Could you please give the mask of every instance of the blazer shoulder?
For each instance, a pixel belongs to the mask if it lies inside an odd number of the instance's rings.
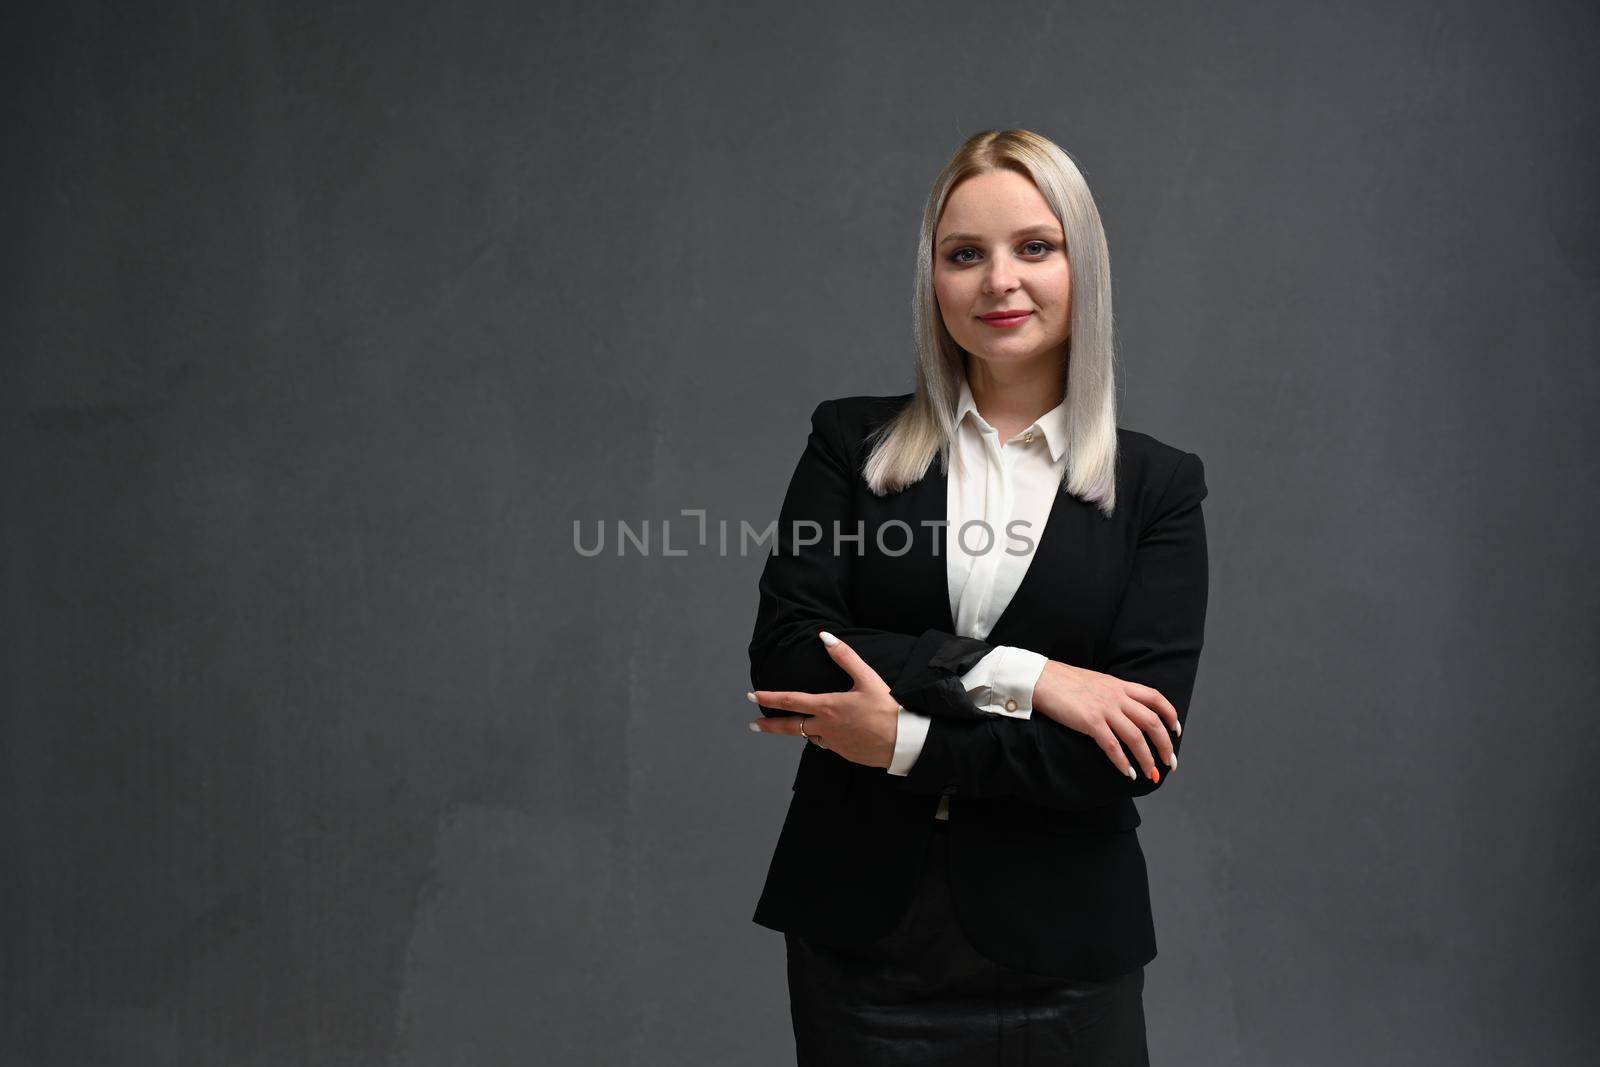
[[[1119,496],[1126,492],[1146,516],[1166,513],[1176,505],[1198,503],[1207,493],[1204,465],[1199,455],[1140,431],[1117,427]]]
[[[851,450],[858,446],[873,432],[904,408],[913,399],[913,393],[886,396],[864,395],[845,396],[821,401],[812,414],[813,423],[826,431],[832,432],[835,426],[843,439],[840,443]]]

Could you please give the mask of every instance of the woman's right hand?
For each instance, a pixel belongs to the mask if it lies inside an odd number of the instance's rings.
[[[1175,734],[1182,732],[1175,708],[1157,689],[1111,676],[1050,659],[1034,688],[1033,713],[1042,713],[1067,727],[1092,737],[1121,772],[1134,779],[1135,772],[1118,743],[1119,738],[1133,752],[1147,778],[1159,784],[1160,773],[1146,736],[1153,742],[1163,764],[1175,769],[1176,761],[1169,729]]]

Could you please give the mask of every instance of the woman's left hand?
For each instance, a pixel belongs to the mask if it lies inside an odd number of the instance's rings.
[[[853,763],[885,769],[891,765],[897,733],[899,705],[880,676],[844,642],[823,631],[820,636],[830,657],[855,681],[851,691],[819,694],[785,691],[756,691],[748,696],[763,707],[803,713],[796,716],[762,717],[751,724],[764,733],[799,736],[802,723],[809,738]]]

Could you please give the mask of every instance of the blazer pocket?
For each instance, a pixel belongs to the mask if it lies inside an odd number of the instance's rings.
[[[1138,827],[1142,821],[1137,808],[1130,799],[1095,808],[1070,811],[1030,805],[1027,814],[1019,819],[1031,827],[1050,834],[1070,836],[1088,834],[1124,832]]]

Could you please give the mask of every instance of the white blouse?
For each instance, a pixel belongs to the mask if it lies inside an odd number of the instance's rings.
[[[1018,589],[1043,533],[1067,461],[1066,404],[1065,400],[1005,443],[977,411],[968,383],[964,379],[955,415],[957,435],[949,457],[945,554],[951,607],[957,635],[984,640]],[[961,677],[970,697],[980,708],[992,714],[1026,718],[1031,714],[1033,690],[1047,662],[1047,656],[1020,647],[998,646]],[[908,775],[926,739],[930,718],[901,707],[894,752],[888,774]],[[948,819],[949,796],[941,798],[934,818]]]

